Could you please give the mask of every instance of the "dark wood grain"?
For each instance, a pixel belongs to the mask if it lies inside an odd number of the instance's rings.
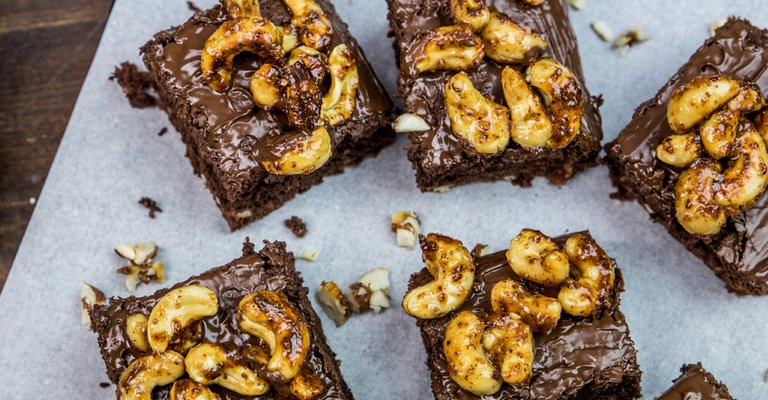
[[[0,0],[0,106],[0,291],[3,286],[34,207],[34,202],[41,190],[84,78],[90,65],[112,5],[112,0],[40,0],[34,1]]]

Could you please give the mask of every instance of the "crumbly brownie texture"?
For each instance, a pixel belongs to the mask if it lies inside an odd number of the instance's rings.
[[[686,400],[690,399],[703,400],[732,400],[733,398],[730,394],[727,387],[722,383],[717,381],[713,375],[706,371],[700,363],[685,365],[681,368],[681,376],[674,381],[673,386],[658,398],[658,400]]]
[[[529,290],[547,294],[546,290],[523,280],[512,271],[503,251],[477,258],[473,292],[459,309],[441,318],[431,320],[417,319],[428,357],[427,364],[430,368],[433,394],[437,400],[478,399],[631,399],[639,398],[641,373],[636,358],[636,350],[623,314],[619,309],[619,294],[623,289],[623,280],[620,270],[616,268],[614,297],[605,308],[594,318],[573,317],[563,313],[556,327],[546,333],[534,333],[535,351],[532,380],[527,385],[516,387],[504,384],[499,392],[489,396],[478,396],[462,389],[451,379],[442,346],[446,326],[463,310],[490,310],[490,293],[494,284],[505,279],[513,279],[524,283]],[[433,279],[426,268],[410,277],[409,290],[423,285]],[[562,246],[566,237],[554,238],[557,244]]]
[[[601,118],[598,108],[603,100],[590,95],[585,85],[576,38],[569,21],[567,7],[562,0],[548,0],[538,7],[529,6],[518,0],[487,0],[490,9],[506,14],[513,20],[544,36],[550,44],[541,56],[550,56],[570,69],[576,76],[583,90],[584,115],[580,132],[569,146],[561,149],[525,148],[511,141],[506,149],[496,154],[480,154],[466,141],[452,134],[444,103],[444,86],[456,71],[442,71],[422,74],[414,79],[408,72],[413,63],[406,57],[415,38],[430,29],[450,24],[449,0],[387,0],[389,5],[389,20],[396,38],[395,49],[398,55],[401,72],[398,82],[398,96],[405,100],[407,112],[414,113],[425,119],[433,130],[409,134],[412,142],[408,149],[408,156],[416,173],[417,184],[422,191],[434,191],[477,181],[493,181],[505,179],[522,186],[529,186],[534,176],[546,176],[552,183],[563,184],[573,175],[598,163],[602,133]],[[478,90],[501,104],[505,104],[500,78],[503,66],[486,57],[479,67],[467,72]],[[516,66],[508,65],[520,70],[528,63]]]
[[[135,108],[145,108],[152,107],[157,105],[157,99],[150,93],[154,88],[154,83],[151,76],[147,72],[139,71],[138,67],[134,64],[126,61],[120,64],[109,78],[111,80],[116,80],[119,85],[122,89],[131,106]]]
[[[671,235],[702,260],[724,281],[728,290],[737,294],[768,295],[768,218],[765,214],[768,198],[764,197],[748,210],[731,218],[718,234],[706,236],[696,236],[689,233],[677,222],[675,215],[674,187],[681,169],[668,166],[657,159],[655,149],[662,139],[672,134],[666,118],[666,111],[670,96],[675,89],[700,76],[720,75],[754,82],[765,92],[768,88],[768,74],[764,67],[768,61],[768,30],[761,30],[742,19],[731,18],[725,25],[717,30],[715,37],[707,40],[656,95],[636,109],[632,120],[615,141],[606,145],[607,160],[613,181],[625,197],[636,198],[648,211],[654,221],[664,225]]]
[[[285,114],[255,108],[249,89],[248,79],[261,64],[258,57],[245,53],[236,57],[231,88],[223,93],[216,92],[203,82],[200,67],[200,52],[206,40],[227,17],[220,6],[195,15],[183,25],[159,33],[142,48],[143,59],[157,87],[161,105],[167,112],[172,123],[181,134],[195,172],[202,177],[232,231],[263,217],[300,193],[321,182],[324,176],[342,172],[346,165],[357,163],[394,141],[394,135],[389,126],[394,107],[360,48],[327,0],[316,0],[328,17],[334,30],[331,46],[345,43],[356,59],[360,85],[357,92],[355,111],[349,121],[329,130],[333,149],[332,157],[320,169],[305,175],[275,175],[267,173],[259,163],[260,157],[269,157],[274,151],[260,150],[261,138],[273,136],[287,130]],[[290,14],[281,0],[261,3],[262,15],[274,23],[285,26],[289,24]]]
[[[328,391],[318,399],[353,399],[352,395],[340,372],[334,352],[328,347],[321,323],[307,297],[308,289],[303,286],[303,280],[294,267],[294,258],[282,242],[265,242],[264,248],[257,253],[253,253],[253,246],[246,242],[243,256],[222,267],[216,268],[149,296],[142,297],[112,298],[108,306],[95,306],[91,313],[93,330],[98,334],[98,341],[110,381],[117,384],[123,371],[133,360],[144,354],[134,347],[125,330],[125,321],[130,314],[139,313],[148,315],[158,300],[172,289],[193,284],[203,285],[213,290],[219,299],[219,311],[214,317],[204,319],[204,333],[207,340],[239,348],[249,344],[258,344],[258,339],[241,332],[237,325],[236,316],[238,304],[242,297],[257,290],[269,290],[285,294],[305,320],[310,330],[311,347],[304,365],[323,380],[328,386]],[[219,394],[223,400],[249,398],[212,384],[209,388]],[[277,387],[272,383],[273,389],[258,399],[285,399],[293,397],[277,392],[286,393],[286,388]],[[168,399],[170,385],[154,390],[153,399]]]

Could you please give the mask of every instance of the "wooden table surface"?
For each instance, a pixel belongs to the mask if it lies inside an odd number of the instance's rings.
[[[112,0],[0,0],[0,106],[0,291],[4,284],[38,196],[43,185],[85,76],[90,65],[112,5]]]

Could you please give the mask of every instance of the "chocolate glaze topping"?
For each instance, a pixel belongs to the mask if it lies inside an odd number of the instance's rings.
[[[699,364],[683,366],[681,376],[674,382],[673,386],[660,396],[657,400],[720,400],[731,399],[727,388],[720,383]]]

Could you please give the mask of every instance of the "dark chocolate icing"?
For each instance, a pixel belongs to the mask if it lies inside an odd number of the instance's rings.
[[[653,98],[638,108],[632,120],[613,143],[607,146],[609,157],[621,163],[624,179],[640,183],[636,194],[644,204],[657,214],[656,220],[673,226],[669,229],[682,230],[674,218],[674,185],[680,171],[657,160],[655,150],[660,141],[673,133],[667,122],[666,111],[670,96],[675,89],[700,76],[722,75],[756,83],[764,92],[768,91],[768,52],[764,51],[768,43],[768,31],[757,30],[745,20],[731,19],[724,27],[718,30],[716,36],[708,40]],[[718,273],[741,274],[743,289],[729,283],[729,288],[743,293],[756,289],[768,293],[768,197],[764,196],[750,209],[732,218],[719,234],[703,237],[695,237],[682,232],[678,234],[695,243],[698,248],[707,248],[712,255],[711,261],[728,265],[731,271],[721,271],[718,266],[712,266]]]
[[[443,71],[423,74],[414,78],[414,47],[419,45],[418,39],[426,30],[451,24],[448,0],[390,0],[390,20],[399,28],[394,30],[398,37],[396,48],[400,56],[401,74],[399,80],[399,95],[405,99],[408,111],[423,117],[434,128],[429,131],[411,135],[422,153],[421,162],[438,168],[449,167],[458,163],[472,152],[463,141],[452,134],[443,99],[444,85],[456,71]],[[599,101],[590,96],[585,84],[575,35],[571,27],[564,0],[547,0],[539,7],[531,7],[520,1],[500,0],[487,0],[490,9],[506,14],[513,20],[544,36],[550,44],[542,55],[552,57],[572,70],[583,89],[584,109],[580,136],[590,142],[587,147],[599,146],[602,135],[601,119],[598,111]],[[478,90],[501,104],[505,103],[500,81],[500,73],[504,67],[487,58],[478,68],[467,71],[473,83]],[[511,160],[526,158],[543,159],[555,159],[562,156],[563,149],[528,149],[512,143],[499,155],[482,155],[486,157],[500,157]],[[524,65],[512,66],[521,71]]]
[[[636,364],[636,352],[624,317],[619,308],[619,293],[624,287],[618,268],[614,297],[605,309],[596,318],[580,318],[563,315],[556,327],[546,333],[534,333],[535,355],[532,380],[528,385],[516,387],[504,384],[498,393],[488,396],[477,396],[460,388],[450,377],[442,347],[442,343],[446,326],[460,311],[469,310],[480,316],[490,314],[490,292],[495,283],[505,279],[513,279],[524,283],[531,290],[556,297],[556,291],[543,289],[520,279],[509,266],[504,251],[481,257],[476,260],[477,269],[472,293],[460,309],[438,320],[418,320],[428,350],[434,390],[440,390],[439,399],[553,399],[570,398],[583,391],[587,385],[595,383],[598,376],[607,372],[615,380],[612,384],[620,384],[625,374],[634,373],[639,385],[639,371]],[[434,278],[425,269],[413,276],[409,284],[410,288],[421,286]],[[564,243],[565,237],[556,239],[559,244]],[[628,388],[627,393],[633,394],[632,389]]]
[[[657,400],[720,400],[731,399],[727,389],[721,384],[699,364],[687,365],[683,367],[681,376],[675,380],[673,386],[661,395]]]

